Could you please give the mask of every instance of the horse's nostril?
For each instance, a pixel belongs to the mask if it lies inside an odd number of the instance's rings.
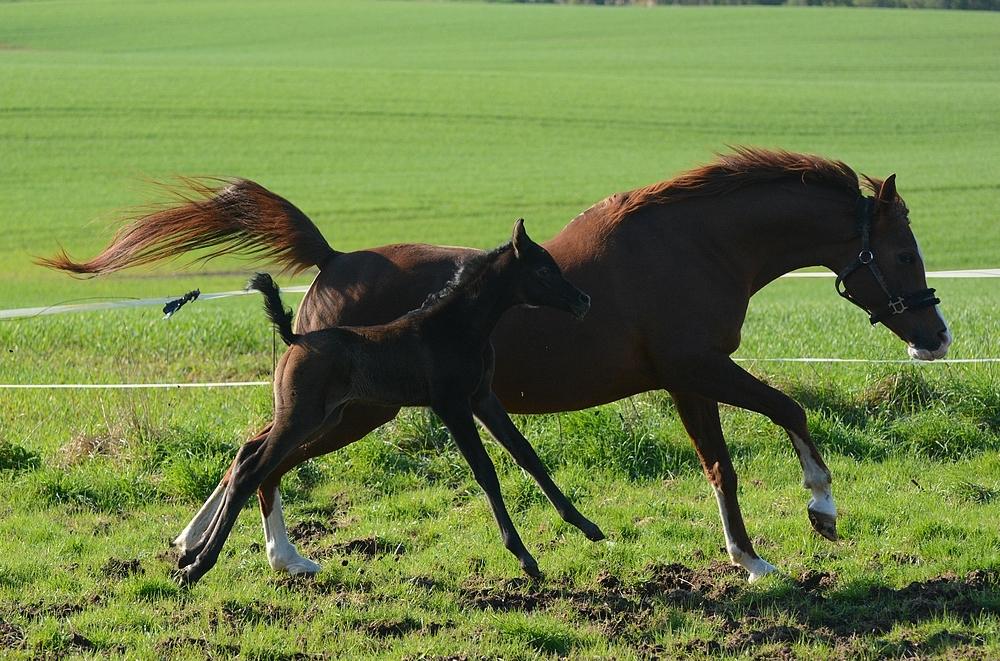
[[[591,301],[591,300],[590,296],[584,293],[580,293],[580,300],[583,304],[588,305],[590,305]]]

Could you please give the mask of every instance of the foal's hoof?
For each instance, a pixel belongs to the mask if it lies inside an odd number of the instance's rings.
[[[606,536],[600,528],[595,524],[587,520],[586,524],[580,526],[581,530],[589,540],[596,542],[606,539]]]
[[[196,549],[185,549],[179,556],[177,560],[177,570],[183,570],[192,564],[197,557]]]
[[[838,541],[838,537],[836,525],[836,517],[809,508],[808,515],[811,524],[814,530],[823,537],[831,541]]]
[[[521,564],[522,570],[531,578],[535,580],[540,580],[543,576],[536,562],[532,558],[531,562],[522,561]]]
[[[190,573],[187,568],[180,568],[182,569],[177,569],[171,572],[171,577],[178,586],[185,589],[193,586],[196,580],[192,580]]]

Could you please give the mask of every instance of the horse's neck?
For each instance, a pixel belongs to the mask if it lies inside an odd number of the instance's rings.
[[[757,204],[748,205],[745,217],[733,221],[734,242],[742,256],[741,262],[751,286],[751,292],[755,292],[780,276],[800,268],[818,266],[836,269],[839,256],[855,232],[853,214],[856,199],[849,192],[842,193],[814,187],[782,188],[772,195],[764,194]]]
[[[646,251],[642,246],[658,244],[686,252],[673,255],[673,259],[689,259],[693,268],[723,269],[735,280],[745,281],[751,294],[785,273],[808,266],[826,266],[835,269],[838,256],[855,231],[852,218],[854,200],[849,193],[816,186],[777,184],[772,186],[746,187],[723,196],[696,198],[651,207],[615,223],[599,215],[593,217],[591,227],[573,223],[563,231],[568,235],[550,245],[554,255],[561,254],[568,247],[586,245],[578,235],[586,231],[607,236],[633,234],[631,243],[641,251],[656,257],[647,267],[654,270],[663,259],[662,251]],[[642,268],[633,254],[630,258],[637,268]]]

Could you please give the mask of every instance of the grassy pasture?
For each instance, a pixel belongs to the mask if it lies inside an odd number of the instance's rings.
[[[835,477],[843,541],[833,546],[809,532],[798,466],[783,435],[758,416],[725,409],[724,422],[742,480],[741,503],[758,550],[785,573],[750,587],[725,567],[716,507],[670,401],[656,392],[586,412],[519,419],[564,490],[609,533],[612,543],[592,545],[559,521],[528,478],[491,446],[515,521],[548,577],[537,586],[521,581],[472,478],[435,422],[416,410],[347,450],[304,466],[285,482],[289,522],[300,547],[326,567],[315,581],[290,581],[267,570],[255,512],[242,516],[217,568],[190,594],[172,586],[166,543],[197,509],[243,437],[270,416],[267,388],[221,391],[0,391],[0,647],[5,655],[293,658],[297,655],[428,657],[800,656],[805,658],[1000,655],[1000,372],[996,366],[784,366],[760,362],[749,366],[803,402]],[[832,155],[876,176],[896,171],[930,269],[997,266],[996,213],[1000,176],[1000,15],[831,9],[534,7],[449,3],[0,3],[0,307],[34,306],[90,296],[161,296],[239,288],[250,267],[221,259],[202,272],[171,266],[82,283],[33,267],[29,258],[62,244],[79,257],[102,247],[118,210],[150,199],[140,180],[182,174],[235,174],[256,178],[301,205],[340,250],[403,240],[491,246],[504,239],[514,216],[524,215],[534,236],[548,237],[584,207],[610,193],[664,178],[733,143],[777,146]],[[165,323],[152,308],[0,322],[0,383],[266,379],[272,339],[255,297],[191,305]],[[740,356],[902,357],[901,343],[834,295],[830,281],[781,281],[754,299]],[[997,285],[986,281],[936,281],[957,340],[953,357],[998,355]]]

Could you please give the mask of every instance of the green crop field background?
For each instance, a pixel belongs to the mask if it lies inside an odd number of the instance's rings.
[[[782,573],[750,586],[727,566],[715,502],[668,396],[654,392],[588,411],[517,419],[567,494],[610,535],[595,545],[561,522],[530,480],[495,446],[490,448],[517,526],[547,576],[539,584],[522,580],[467,469],[437,421],[415,410],[340,453],[306,464],[284,481],[287,516],[298,548],[325,566],[315,580],[288,579],[266,568],[257,513],[244,511],[217,567],[191,592],[174,586],[169,543],[208,495],[241,441],[270,418],[269,389],[122,391],[0,390],[0,656],[323,658],[746,657],[860,658],[1000,656],[1000,369],[996,364],[908,365],[782,365],[756,361],[747,367],[800,400],[834,474],[843,541],[830,545],[808,528],[800,470],[784,434],[760,416],[725,408],[722,418],[741,479],[740,499],[755,545]],[[811,8],[622,8],[407,2],[55,2],[0,2],[0,310],[93,298],[150,297],[238,289],[256,265],[228,258],[190,269],[183,261],[82,282],[31,264],[63,245],[74,257],[89,257],[105,244],[128,209],[163,198],[148,182],[178,175],[231,175],[253,178],[298,204],[340,251],[405,240],[490,247],[503,241],[519,215],[535,238],[549,238],[582,209],[611,193],[658,181],[742,143],[832,156],[876,177],[895,172],[930,270],[1000,266],[1000,13]],[[256,297],[193,303],[167,322],[152,308],[0,321],[0,384],[267,380],[273,339]],[[739,357],[820,356],[886,359],[906,357],[903,344],[835,295],[830,280],[775,282],[753,300]],[[1000,356],[1000,291],[995,280],[934,280],[956,339],[950,358]],[[306,284],[309,273],[279,284]]]

